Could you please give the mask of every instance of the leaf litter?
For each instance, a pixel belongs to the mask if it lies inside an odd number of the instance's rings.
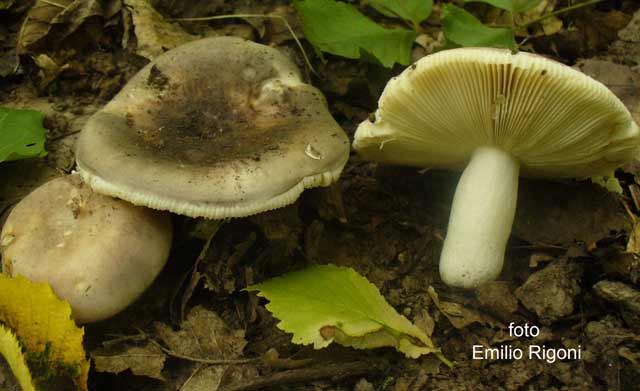
[[[357,382],[375,389],[413,390],[428,387],[436,389],[534,389],[596,387],[621,390],[632,389],[637,370],[639,341],[631,322],[634,295],[613,296],[602,281],[622,282],[634,290],[629,272],[612,271],[613,260],[637,254],[637,246],[628,238],[633,227],[628,213],[638,214],[628,193],[637,180],[631,170],[616,173],[624,192],[622,197],[609,194],[590,183],[522,181],[520,200],[530,197],[526,210],[516,218],[516,227],[510,246],[510,256],[513,261],[496,285],[463,295],[438,284],[437,261],[457,174],[430,172],[421,174],[409,169],[376,167],[353,156],[340,182],[348,221],[315,207],[324,205],[315,192],[305,195],[297,206],[300,219],[293,234],[278,230],[269,231],[270,239],[256,226],[263,222],[229,223],[236,239],[257,234],[250,248],[235,265],[233,286],[242,286],[244,281],[261,281],[307,265],[307,248],[315,260],[354,268],[376,284],[384,298],[426,334],[457,364],[452,372],[427,357],[414,362],[388,350],[376,351],[375,355],[392,358],[394,363],[374,372],[352,370],[353,377],[333,381],[322,377],[309,384],[305,377],[296,389],[335,388],[352,389]],[[613,9],[608,5],[562,17],[563,29],[530,38],[530,47],[568,62],[589,57],[595,48],[611,44],[611,51],[591,60],[605,62],[602,68],[592,68],[588,59],[584,68],[615,90],[632,111],[636,78],[607,82],[606,78],[636,72],[638,63],[637,39],[639,12],[632,18],[630,2],[619,2],[621,8]],[[288,336],[276,328],[263,309],[232,288],[213,293],[200,285],[195,288],[189,302],[196,306],[203,302],[233,330],[244,330],[246,344],[240,358],[259,357],[275,346],[285,356],[292,354],[315,358],[328,368],[336,355],[348,355],[349,350],[325,349],[329,359],[291,345]],[[492,345],[504,340],[506,324],[510,321],[550,324],[543,343],[572,346],[580,342],[585,349],[583,361],[547,364],[536,361],[480,362],[469,360],[469,346],[480,341]],[[325,89],[331,109],[348,132],[375,107],[376,93],[364,92],[371,65],[326,55],[324,80],[315,83]],[[207,383],[213,390],[217,381],[231,375],[240,380],[263,379],[280,372],[257,365],[233,365],[221,376],[215,366],[177,358],[163,351],[166,358],[162,371],[164,383],[125,370],[116,376],[134,384],[161,385],[165,390]],[[113,84],[111,88],[93,87],[73,68],[58,75],[40,94],[50,94],[72,103],[71,95],[96,95],[99,88],[106,91],[98,102],[106,101],[126,79],[121,63],[100,75],[103,81]],[[185,264],[196,257],[201,241],[185,238],[173,262]],[[260,28],[240,21],[206,23],[205,32],[244,24],[251,38],[260,40]],[[455,327],[436,303],[453,314],[463,313],[461,308],[472,310],[461,329]],[[393,27],[406,28],[401,19],[389,20],[365,8],[359,8],[367,17]],[[165,325],[167,333],[179,333],[179,339],[192,340],[181,327],[163,319],[152,319]],[[79,25],[79,32],[96,22],[117,25],[121,22],[95,15]],[[46,53],[61,67],[72,61],[78,54]],[[233,0],[208,13],[233,13],[242,9]],[[101,41],[102,51],[120,50],[121,41]],[[335,64],[342,62],[357,70],[334,75]],[[234,251],[220,252],[218,258],[204,263],[225,263]],[[187,15],[177,7],[175,13],[163,13],[164,19],[202,15]],[[162,347],[178,353],[182,347],[156,339]],[[468,7],[486,22],[486,7]],[[19,100],[21,92],[10,92],[1,99]],[[134,68],[144,65],[126,56],[124,62]],[[131,342],[124,345],[148,349],[146,342]],[[291,41],[274,39],[290,52]],[[361,350],[355,358],[367,363],[367,353]],[[434,301],[427,288],[432,285],[439,297]],[[392,72],[378,72],[383,84]],[[155,335],[155,325],[145,328],[146,335]],[[130,334],[136,332],[123,324],[118,327]],[[616,30],[628,20],[633,20],[625,29]],[[250,7],[241,12],[265,12]],[[96,73],[92,68],[87,68],[87,78]],[[22,168],[2,167],[17,173]],[[103,66],[103,58],[91,66]],[[447,309],[442,303],[458,304]],[[272,387],[289,387],[273,382]],[[549,295],[559,297],[554,304]],[[482,387],[491,379],[492,387]]]

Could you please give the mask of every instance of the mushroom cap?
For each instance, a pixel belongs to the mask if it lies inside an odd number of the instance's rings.
[[[392,164],[459,169],[465,166],[472,152],[480,146],[498,147],[514,156],[520,164],[523,176],[544,177],[585,177],[610,171],[636,157],[640,147],[640,131],[622,102],[602,84],[569,67],[541,56],[522,52],[514,54],[507,50],[483,48],[463,48],[443,51],[422,58],[388,83],[380,99],[374,122],[362,122],[355,133],[354,148],[367,159]]]
[[[86,182],[96,191],[121,198],[136,204],[189,216],[213,218],[241,217],[292,204],[305,188],[327,186],[337,180],[348,158],[349,144],[347,137],[329,113],[325,99],[317,89],[302,82],[297,67],[278,50],[238,38],[216,37],[191,42],[171,50],[160,56],[134,76],[116,97],[88,121],[79,139],[76,154],[78,170]]]
[[[56,295],[70,303],[74,319],[80,323],[95,322],[116,314],[133,302],[148,287],[163,268],[168,258],[172,236],[171,222],[168,213],[161,213],[93,192],[75,175],[54,179],[37,188],[13,208],[0,233],[0,252],[2,256],[3,272],[11,276],[22,275],[33,281],[49,283]]]

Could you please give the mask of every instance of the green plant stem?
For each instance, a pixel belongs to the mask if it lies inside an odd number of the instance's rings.
[[[227,19],[240,18],[265,18],[278,19],[282,21],[293,38],[301,52],[307,66],[315,76],[319,76],[313,67],[299,39],[288,22],[283,16],[277,15],[246,14],[233,14],[231,15],[220,15],[207,17],[185,18],[168,19],[168,21],[194,22],[201,21],[206,21]]]
[[[440,352],[436,352],[435,354],[438,359],[446,365],[449,369],[453,369],[455,365],[455,363],[449,360]]]
[[[589,0],[589,1],[582,3],[577,4],[557,10],[541,16],[524,24],[489,24],[488,26],[496,28],[510,28],[515,29],[526,28],[533,24],[538,23],[548,18],[572,11],[595,4],[606,0]]]
[[[585,2],[577,4],[557,10],[541,16],[537,18],[522,25],[519,25],[520,28],[525,28],[536,23],[538,23],[544,20],[557,15],[562,14],[576,10],[585,7],[596,4],[605,0],[590,0]]]

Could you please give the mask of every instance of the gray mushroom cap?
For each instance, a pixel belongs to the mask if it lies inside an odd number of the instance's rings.
[[[327,186],[337,180],[348,158],[349,146],[347,137],[329,113],[323,95],[315,88],[302,82],[297,67],[276,49],[233,37],[217,37],[191,42],[163,54],[136,74],[116,97],[88,121],[79,139],[76,154],[78,170],[86,182],[97,191],[124,199],[135,204],[195,217],[220,218],[245,216],[288,205],[296,200],[305,188]]]
[[[73,175],[54,179],[37,188],[13,208],[0,232],[0,251],[4,273],[10,276],[22,275],[31,280],[48,283],[59,298],[66,300],[70,303],[74,319],[80,323],[94,322],[108,318],[123,310],[142,294],[164,267],[169,255],[172,236],[171,222],[168,214],[133,205],[127,202],[93,192],[77,175]]]

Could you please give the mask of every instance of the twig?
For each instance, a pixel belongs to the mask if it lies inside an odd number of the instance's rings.
[[[280,15],[271,15],[249,14],[235,14],[231,15],[222,15],[206,17],[186,18],[167,19],[170,21],[192,22],[201,21],[206,21],[237,18],[267,18],[278,19],[282,21],[293,38],[301,52],[307,66],[315,76],[319,76],[313,67],[299,39],[286,19]]]
[[[172,357],[189,361],[207,364],[213,365],[238,364],[246,364],[259,361],[259,358],[241,359],[210,359],[194,357],[183,355],[175,352],[163,346],[158,342],[154,340],[150,340],[150,342],[159,347],[163,352]]]
[[[585,2],[577,4],[557,10],[541,16],[522,25],[517,26],[520,28],[525,28],[533,24],[537,23],[554,16],[565,13],[569,12],[598,3],[605,0],[590,0]]]
[[[47,139],[47,141],[52,142],[59,141],[57,140],[63,139],[72,135],[80,133],[83,130],[79,129],[81,130],[76,130],[52,137]]]
[[[259,377],[251,380],[233,383],[218,390],[221,391],[253,391],[263,389],[271,389],[275,386],[304,382],[328,378],[337,379],[360,375],[371,372],[377,371],[382,367],[381,363],[375,363],[363,361],[358,362],[344,363],[339,363],[320,365],[314,367],[295,370],[282,371],[268,376]]]

